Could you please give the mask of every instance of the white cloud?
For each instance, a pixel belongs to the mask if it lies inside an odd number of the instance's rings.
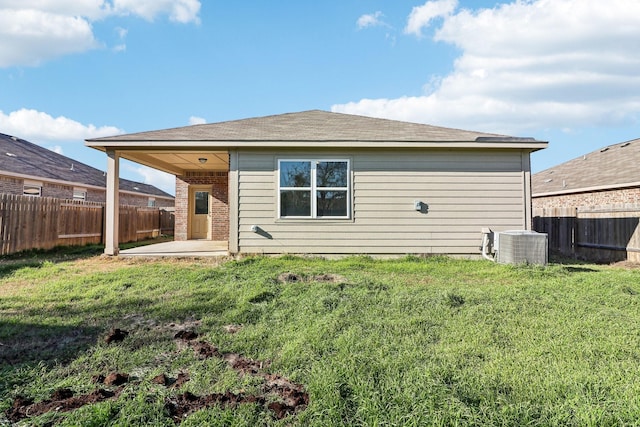
[[[7,114],[0,110],[0,132],[31,141],[59,154],[64,154],[62,145],[53,143],[57,142],[66,143],[71,142],[75,144],[69,146],[73,152],[72,156],[77,156],[85,149],[97,158],[101,159],[104,154],[100,154],[96,151],[85,147],[79,147],[75,145],[86,139],[117,135],[125,132],[121,129],[111,126],[104,126],[98,127],[92,124],[86,125],[74,120],[61,116],[55,118],[46,113],[31,109],[21,109]],[[171,194],[175,194],[175,177],[160,171],[123,160],[124,168],[134,175],[127,178],[156,186]],[[97,160],[93,163],[103,163]],[[88,162],[88,158],[82,161]]]
[[[194,125],[205,124],[207,123],[206,119],[199,117],[195,116],[191,116],[189,119],[189,125]]]
[[[407,26],[405,28],[405,33],[409,34],[413,34],[417,36],[422,36],[422,31],[423,27],[428,27],[433,19],[441,17],[449,17],[454,11],[458,4],[458,0],[436,0],[432,1],[427,1],[424,5],[415,7],[413,8],[408,20]]]
[[[106,16],[111,8],[109,3],[104,0],[11,0],[0,0],[0,11],[9,10],[28,10],[37,11],[64,16],[81,16],[93,20]]]
[[[85,139],[116,135],[124,133],[122,130],[112,126],[107,126],[97,127],[93,124],[85,125],[74,120],[61,116],[55,118],[46,113],[31,109],[22,109],[6,114],[0,110],[0,127],[3,133],[17,136],[28,140],[31,139],[38,141],[81,141]]]
[[[170,194],[175,194],[175,176],[152,168],[131,163],[131,166],[127,167],[130,171],[140,176],[143,179],[132,179],[148,184],[152,185]]]
[[[64,155],[63,148],[59,145],[55,145],[57,146],[51,146],[45,147],[48,149],[58,154],[63,155]]]
[[[358,29],[362,29],[370,27],[379,26],[389,26],[385,22],[380,19],[384,16],[381,11],[377,11],[372,14],[365,14],[359,17],[356,23]]]
[[[121,27],[116,27],[115,30],[119,38],[119,39],[124,40],[126,37],[128,33],[128,30]]]
[[[114,13],[126,15],[130,14],[140,16],[148,20],[152,20],[157,16],[161,14],[168,14],[170,19],[175,22],[184,23],[194,22],[199,24],[199,19],[198,15],[201,7],[200,1],[196,0],[113,0],[113,9]]]
[[[14,65],[37,65],[44,61],[64,55],[81,52],[94,48],[98,45],[93,35],[90,23],[82,17],[58,15],[38,10],[12,10],[0,9],[0,67],[8,67]]]
[[[449,75],[442,77],[434,76],[425,86],[426,92],[394,99],[368,99],[332,106],[333,111],[376,116],[496,132],[517,133],[530,129],[569,128],[586,125],[606,125],[634,122],[640,118],[640,58],[637,54],[637,42],[640,38],[640,3],[635,0],[613,0],[607,3],[596,0],[536,0],[518,1],[491,9],[454,11],[444,15],[442,24],[435,32],[435,40],[455,45],[462,52]],[[415,8],[409,18],[408,33],[419,35],[422,29],[431,22],[426,13],[418,20]]]
[[[119,40],[123,42],[122,43],[115,46],[111,49],[115,52],[122,52],[126,51],[126,43],[124,43],[125,40],[128,33],[128,30],[121,27],[116,27],[114,30],[118,36]]]
[[[199,23],[199,13],[201,5],[199,0],[15,0],[0,0],[0,68],[25,65],[35,66],[54,58],[70,54],[83,52],[100,47],[101,43],[97,41],[93,33],[92,22],[114,16],[134,15],[151,21],[161,15],[167,15],[171,21],[182,23]],[[116,28],[121,41],[126,37],[126,30]],[[127,47],[121,42],[114,50],[121,51]]]

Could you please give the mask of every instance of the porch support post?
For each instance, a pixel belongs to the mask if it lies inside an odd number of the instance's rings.
[[[229,150],[229,161],[230,165],[228,179],[228,196],[229,228],[228,249],[230,254],[237,254],[239,251],[239,204],[238,161],[238,150]]]
[[[114,256],[119,254],[119,243],[118,239],[119,235],[119,161],[120,157],[118,152],[111,149],[107,149],[107,170],[106,203],[105,245],[104,254]]]
[[[523,150],[522,154],[522,158],[524,201],[524,230],[532,230],[532,225],[533,221],[532,216],[531,177],[530,156],[530,152]]]

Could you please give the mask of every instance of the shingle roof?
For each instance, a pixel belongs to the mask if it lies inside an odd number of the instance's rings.
[[[558,194],[633,186],[640,186],[640,138],[629,141],[610,145],[582,156],[537,173],[532,176],[532,192],[534,196],[549,194]]]
[[[102,143],[122,141],[287,141],[370,141],[374,142],[389,141],[421,141],[444,142],[475,141],[479,138],[495,138],[499,140],[510,137],[501,135],[461,130],[407,122],[314,110],[295,113],[291,113],[215,123],[136,133],[88,140]]]
[[[78,161],[59,154],[25,140],[15,137],[0,133],[0,171],[40,178],[94,186],[106,188],[106,177],[103,171],[92,167]],[[174,197],[152,185],[132,181],[120,178],[119,185],[121,190],[129,191],[156,196]]]

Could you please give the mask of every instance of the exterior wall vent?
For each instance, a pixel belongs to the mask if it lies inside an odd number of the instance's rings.
[[[495,247],[497,263],[506,264],[529,264],[546,265],[548,262],[548,235],[544,233],[539,233],[527,230],[513,230],[496,233]]]

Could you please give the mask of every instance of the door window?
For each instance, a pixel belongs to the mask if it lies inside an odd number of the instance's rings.
[[[209,212],[209,191],[195,191],[195,204],[194,202],[195,209],[195,215],[208,214]]]

